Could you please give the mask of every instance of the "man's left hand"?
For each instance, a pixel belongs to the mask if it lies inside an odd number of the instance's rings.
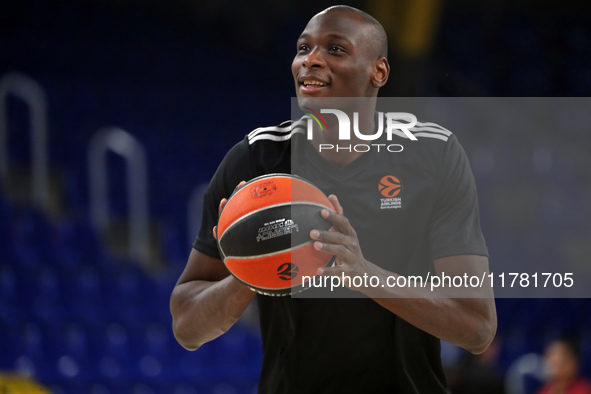
[[[329,199],[335,209],[335,213],[325,208],[321,212],[321,216],[326,220],[332,223],[336,231],[328,231],[312,230],[309,235],[314,241],[314,248],[325,253],[335,256],[335,265],[331,267],[318,268],[318,274],[328,276],[339,276],[343,275],[352,279],[344,283],[348,285],[353,283],[353,277],[357,276],[362,277],[370,270],[373,264],[366,260],[363,255],[356,232],[351,225],[348,219],[343,214],[343,208],[335,195],[329,195]],[[361,288],[355,287],[350,287],[351,290],[362,290]]]

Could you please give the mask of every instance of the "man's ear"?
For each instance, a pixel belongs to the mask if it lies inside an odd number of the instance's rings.
[[[388,62],[386,58],[382,57],[376,61],[375,66],[374,73],[372,81],[372,85],[377,88],[380,88],[385,85],[388,79],[390,71],[390,67]]]

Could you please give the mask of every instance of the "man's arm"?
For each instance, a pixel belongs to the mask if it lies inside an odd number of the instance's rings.
[[[189,350],[195,350],[203,344],[216,338],[229,330],[242,314],[256,294],[231,276],[220,259],[209,256],[193,249],[189,257],[187,264],[172,293],[170,301],[170,308],[173,319],[173,331],[176,339],[184,347]]]
[[[188,350],[195,350],[205,343],[210,341],[227,332],[240,317],[256,294],[231,276],[221,260],[193,249],[190,254],[187,264],[172,293],[170,301],[170,308],[173,319],[173,332],[178,342]],[[218,216],[227,202],[227,198],[223,198],[220,202],[218,208]],[[244,185],[246,181],[242,181],[236,186],[235,191]],[[213,226],[213,236],[217,239],[217,228]]]
[[[488,348],[494,337],[497,325],[496,309],[492,292],[485,288],[482,292],[476,293],[467,288],[466,294],[463,298],[460,292],[452,290],[448,299],[446,293],[450,290],[439,287],[434,289],[417,287],[398,288],[386,286],[382,288],[359,289],[381,305],[416,327],[437,337],[464,348],[469,351],[476,354],[481,353]],[[455,277],[463,277],[465,273],[469,277],[476,276],[482,278],[484,272],[488,273],[488,257],[473,255],[458,255],[435,260],[434,264],[437,274],[444,272],[446,276]],[[380,277],[382,283],[386,283],[386,279],[391,273],[374,266],[376,274]]]
[[[339,232],[330,232],[313,230],[310,235],[316,241],[314,245],[317,249],[336,256],[336,266],[318,269],[320,274],[341,276],[343,274],[350,277],[367,275],[380,277],[380,284],[376,287],[354,287],[350,289],[362,292],[387,309],[418,328],[439,338],[462,347],[473,353],[481,353],[488,347],[496,332],[497,319],[492,289],[485,286],[481,289],[466,289],[465,296],[443,288],[437,288],[432,291],[430,287],[398,287],[388,286],[387,278],[396,274],[385,270],[364,259],[355,231],[343,214],[343,210],[335,196],[329,197],[337,213],[322,210],[323,217],[334,224]],[[461,255],[442,258],[433,261],[437,275],[443,272],[449,276],[477,275],[480,279],[488,271],[488,257],[474,255]]]

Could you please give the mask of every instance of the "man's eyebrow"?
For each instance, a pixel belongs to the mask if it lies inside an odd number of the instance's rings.
[[[330,37],[345,41],[349,43],[351,43],[351,42],[346,36],[339,34],[335,33],[331,33],[327,35],[330,36]]]
[[[325,36],[345,41],[350,44],[352,44],[352,43],[346,36],[336,33],[330,33]],[[298,40],[310,38],[310,35],[306,33],[302,33],[298,39]]]

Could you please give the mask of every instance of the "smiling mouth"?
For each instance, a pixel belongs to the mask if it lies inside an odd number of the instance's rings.
[[[304,80],[301,84],[305,87],[320,87],[327,86],[327,83],[322,82],[313,80]]]

